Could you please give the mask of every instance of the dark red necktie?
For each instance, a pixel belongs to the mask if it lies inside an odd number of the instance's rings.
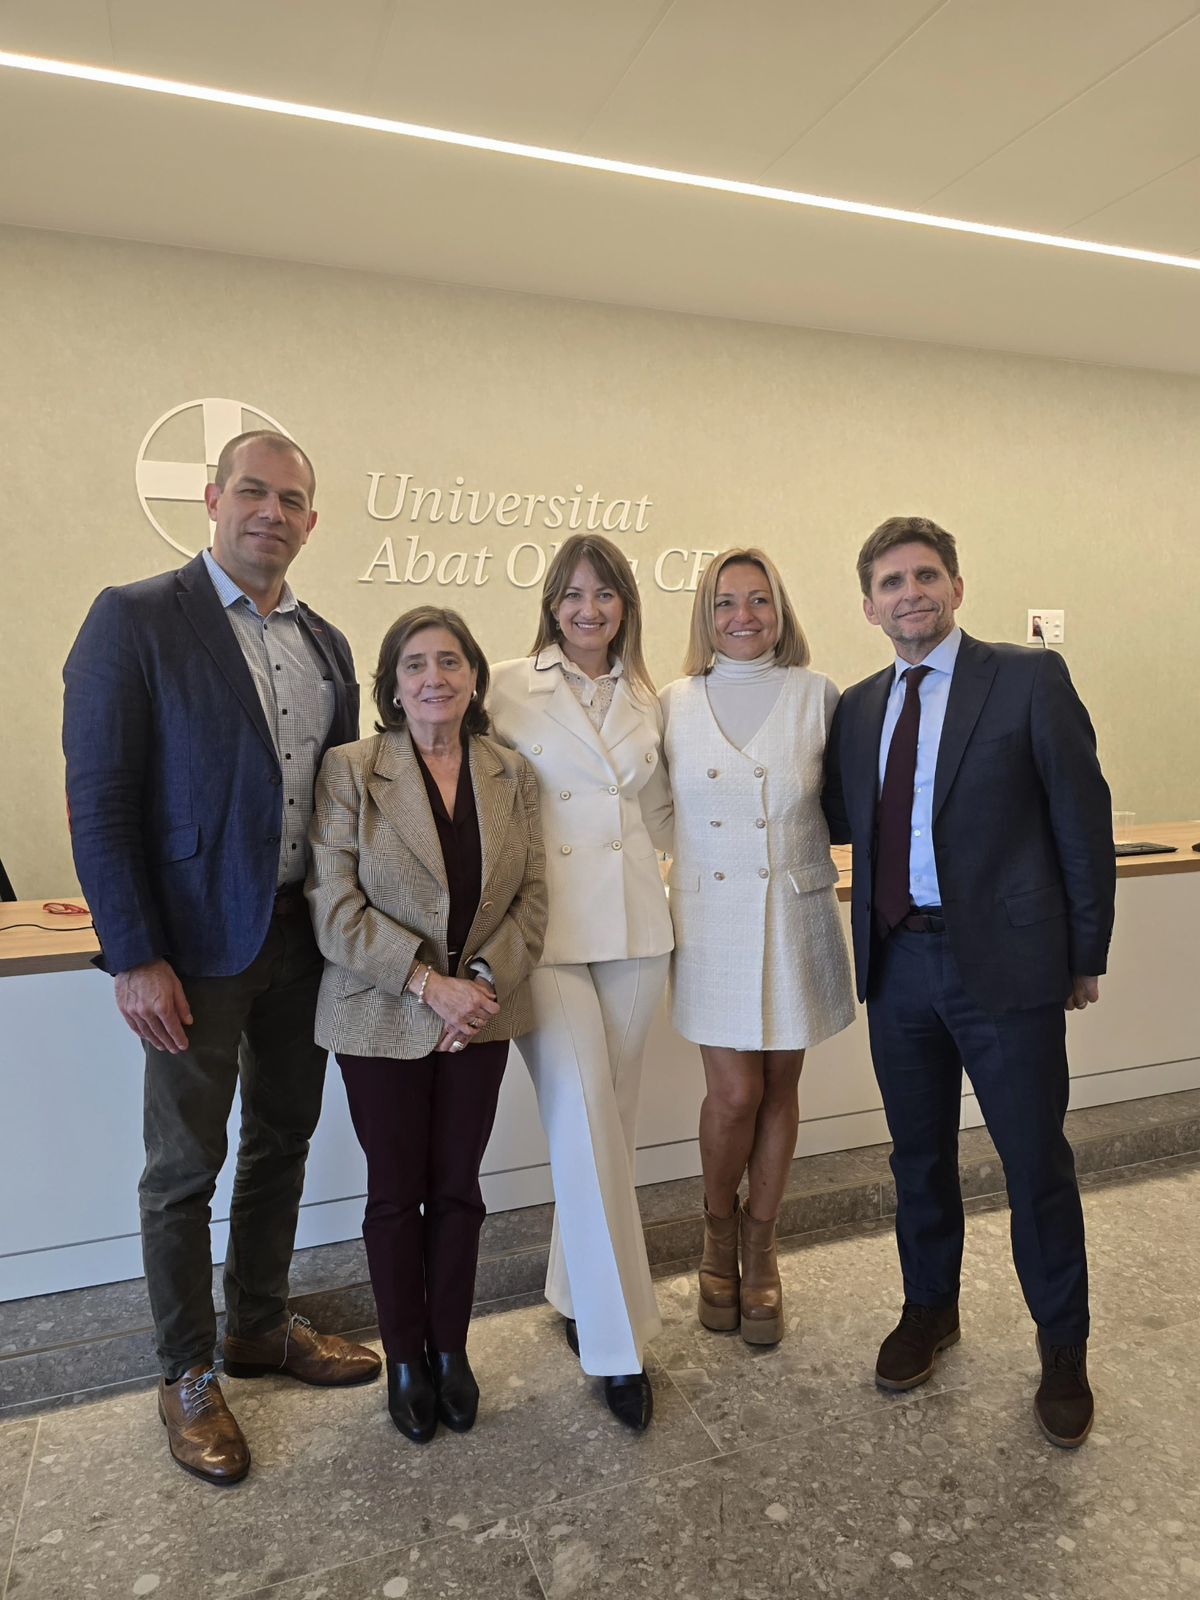
[[[905,688],[904,702],[891,739],[877,813],[874,895],[875,919],[882,933],[888,933],[907,916],[911,905],[909,889],[912,815],[920,716],[919,683],[932,668],[918,666],[909,668],[900,676]]]

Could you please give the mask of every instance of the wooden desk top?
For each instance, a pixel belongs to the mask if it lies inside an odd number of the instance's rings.
[[[99,949],[89,914],[66,916],[46,913],[41,900],[0,903],[0,977],[85,969]],[[1117,858],[1117,879],[1200,871],[1200,854],[1191,847],[1200,840],[1200,821],[1191,822],[1146,824],[1121,833],[1121,840],[1149,840],[1177,846],[1177,853]],[[832,854],[841,874],[836,891],[839,901],[850,900],[850,847],[834,847]],[[69,903],[83,904],[77,897]]]

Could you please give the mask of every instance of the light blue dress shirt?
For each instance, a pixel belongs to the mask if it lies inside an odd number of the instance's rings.
[[[921,663],[931,669],[918,684],[921,710],[914,787],[909,876],[911,900],[916,907],[942,904],[933,847],[932,813],[935,772],[951,681],[963,634],[957,626]],[[878,777],[880,793],[893,734],[907,692],[901,678],[910,665],[897,657],[893,683],[887,703],[880,742]]]

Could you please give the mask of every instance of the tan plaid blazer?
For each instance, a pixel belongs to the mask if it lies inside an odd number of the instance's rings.
[[[306,889],[317,941],[326,959],[316,1014],[316,1040],[324,1048],[355,1054],[417,1059],[433,1051],[444,1028],[439,1016],[403,988],[415,957],[446,975],[449,893],[439,838],[409,733],[398,729],[327,751],[318,776],[310,838],[312,858]],[[537,781],[526,759],[486,736],[471,736],[468,749],[482,848],[482,895],[459,965],[479,956],[491,967],[501,1011],[475,1035],[481,1041],[511,1038],[529,1030],[532,1018],[527,979],[542,953],[547,907]]]

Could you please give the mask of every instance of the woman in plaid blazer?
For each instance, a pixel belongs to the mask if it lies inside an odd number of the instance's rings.
[[[317,780],[308,895],[318,943],[327,961],[317,1008],[317,1041],[336,1053],[368,1171],[364,1237],[387,1363],[390,1413],[397,1428],[418,1443],[433,1437],[439,1418],[457,1432],[474,1425],[479,1392],[465,1352],[484,1208],[478,1174],[493,1123],[510,1040],[532,1025],[527,979],[540,957],[547,917],[537,782],[525,758],[487,737],[488,663],[456,612],[423,606],[397,619],[383,641],[373,689],[379,717],[376,736],[328,751]]]

